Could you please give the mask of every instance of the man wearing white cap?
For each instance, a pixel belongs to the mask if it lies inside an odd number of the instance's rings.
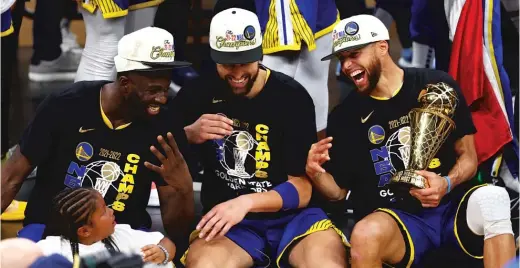
[[[30,195],[25,213],[24,227],[17,235],[36,241],[40,240],[50,211],[53,197],[66,187],[92,187],[100,192],[109,206],[113,209],[117,222],[128,224],[134,229],[151,229],[151,219],[146,210],[152,181],[157,183],[164,227],[173,239],[184,231],[192,218],[194,209],[192,179],[186,163],[179,150],[187,157],[188,146],[182,126],[175,124],[174,118],[166,118],[161,112],[161,106],[166,104],[172,67],[185,65],[189,63],[174,61],[173,35],[160,28],[148,27],[122,37],[118,45],[118,54],[114,59],[118,73],[116,81],[88,81],[74,83],[63,91],[48,96],[39,107],[34,118],[25,130],[14,154],[1,168],[2,183],[2,212],[6,209],[20,188],[26,176],[38,165],[36,183]]]
[[[341,62],[343,73],[355,83],[358,94],[352,94],[330,114],[328,123],[327,138],[313,145],[308,156],[306,171],[317,190],[330,200],[344,200],[349,190],[355,206],[354,211],[358,221],[354,228],[350,239],[352,267],[379,267],[384,263],[400,266],[420,265],[426,253],[441,246],[452,246],[470,258],[483,259],[486,267],[501,267],[515,255],[513,233],[510,218],[510,205],[508,193],[503,188],[489,185],[471,185],[470,179],[476,174],[477,162],[473,138],[475,130],[469,110],[456,82],[447,73],[429,69],[400,69],[389,56],[388,30],[380,20],[371,15],[359,15],[342,20],[333,31],[333,54],[324,58],[337,56]],[[426,169],[416,172],[427,180],[427,188],[393,187],[390,180],[397,171],[405,170],[410,159],[411,134],[409,111],[422,105],[417,101],[432,87],[438,89],[454,88],[452,93],[458,97],[458,104],[454,110],[453,120],[456,126]],[[435,95],[435,90],[427,93],[432,99]]]
[[[205,214],[192,235],[190,247],[183,260],[187,267],[266,267],[271,263],[281,267],[346,267],[346,258],[343,234],[334,226],[321,209],[309,206],[312,188],[304,173],[308,148],[317,140],[313,101],[306,90],[294,79],[258,64],[262,57],[262,37],[257,16],[248,10],[232,8],[221,11],[213,17],[210,27],[211,58],[216,62],[216,72],[199,78],[180,90],[172,105],[183,112],[186,120],[185,129],[188,140],[197,149],[204,168],[201,196]]]

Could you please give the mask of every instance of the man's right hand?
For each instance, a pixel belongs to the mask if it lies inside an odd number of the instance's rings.
[[[331,137],[327,137],[312,145],[310,151],[309,149],[308,157],[306,165],[306,172],[309,178],[313,179],[319,174],[327,172],[320,166],[325,162],[330,160],[329,154],[329,150],[332,146],[331,142],[333,138]]]
[[[233,128],[233,121],[225,116],[214,114],[203,114],[197,121],[192,124],[185,127],[184,129],[189,143],[194,144],[200,144],[208,140],[223,139],[227,135],[231,135]]]

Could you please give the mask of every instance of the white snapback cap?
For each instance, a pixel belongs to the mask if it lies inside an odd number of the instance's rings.
[[[334,28],[332,32],[333,46],[333,53],[321,59],[322,61],[329,60],[335,55],[340,52],[351,50],[355,50],[377,41],[388,40],[390,39],[388,30],[384,24],[375,16],[362,14],[354,16],[341,20]]]
[[[155,27],[147,27],[133,32],[122,37],[118,43],[118,54],[114,57],[116,72],[139,71],[151,71],[186,66],[191,65],[191,63],[178,61],[174,60],[175,56],[174,41],[173,36],[167,31],[163,29]]]
[[[224,64],[240,64],[253,62],[261,60],[263,55],[262,46],[262,37],[261,30],[258,18],[256,14],[247,10],[238,8],[231,8],[222,11],[215,15],[211,21],[209,39],[211,51],[210,51],[212,59],[217,63]]]

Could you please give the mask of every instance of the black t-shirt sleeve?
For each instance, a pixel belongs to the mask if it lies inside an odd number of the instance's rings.
[[[452,137],[456,140],[460,139],[466,135],[470,135],[476,133],[476,129],[474,125],[470,111],[460,87],[456,81],[447,73],[443,73],[440,81],[444,82],[453,87],[456,91],[458,98],[458,104],[454,115],[452,119],[455,123],[456,127],[452,133]]]
[[[33,118],[25,129],[19,142],[21,152],[29,161],[34,166],[39,165],[49,154],[52,149],[53,140],[58,130],[56,126],[60,125],[61,119],[64,115],[60,112],[61,106],[58,99],[52,94],[51,94],[39,105]]]
[[[180,89],[176,96],[172,99],[168,105],[173,114],[180,115],[182,116],[184,126],[189,125],[195,122],[202,114],[200,109],[203,109],[204,92],[204,84],[199,80],[189,82],[184,86]]]
[[[327,126],[327,137],[333,137],[332,146],[329,150],[329,154],[330,160],[322,164],[322,167],[330,174],[331,174],[338,186],[344,189],[350,189],[352,186],[353,175],[351,163],[354,163],[349,158],[348,154],[353,152],[352,148],[346,143],[351,139],[346,132],[340,130],[345,123],[346,118],[340,114],[340,110],[336,109],[329,116]],[[340,119],[343,118],[343,123]]]
[[[284,109],[286,109],[286,117],[283,122],[285,127],[283,135],[284,135],[284,161],[287,174],[293,176],[301,176],[305,174],[305,168],[309,149],[317,140],[317,132],[315,120],[315,113],[314,104],[311,97],[301,85],[297,84],[294,90],[296,94],[293,94],[286,99],[292,103],[288,106],[284,105]]]

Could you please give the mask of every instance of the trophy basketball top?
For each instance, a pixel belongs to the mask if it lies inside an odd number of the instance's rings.
[[[438,82],[440,83],[426,85],[426,88],[421,91],[419,95],[418,100],[421,104],[421,108],[429,110],[433,110],[441,113],[447,116],[452,117],[455,111],[458,104],[458,99],[457,94],[454,88],[447,84],[443,82]]]

